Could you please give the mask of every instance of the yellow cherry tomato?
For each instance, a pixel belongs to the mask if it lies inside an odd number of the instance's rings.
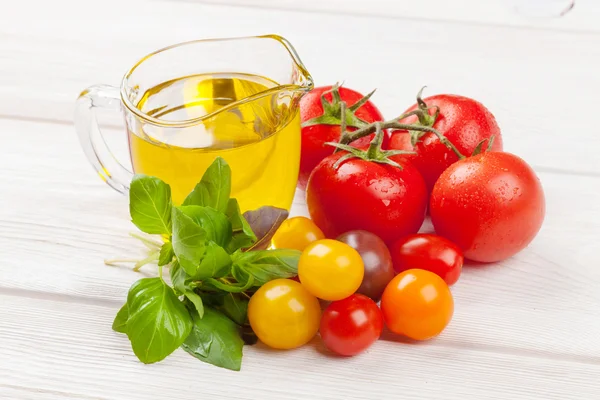
[[[272,243],[275,248],[282,249],[294,249],[302,251],[312,242],[325,238],[323,232],[308,218],[299,216],[301,217],[295,217],[285,220],[275,233],[272,239]]]
[[[304,345],[314,337],[319,329],[321,314],[320,304],[317,298],[312,295],[298,282],[288,279],[277,279],[266,283],[254,293],[249,302],[248,309],[248,319],[253,330],[260,340],[268,346],[277,349],[291,349]]]
[[[301,283],[313,295],[324,300],[334,301],[343,299],[355,293],[361,284],[364,276],[364,264],[358,252],[347,244],[329,239],[324,239],[312,243],[304,250],[300,258],[298,268],[298,275]]]

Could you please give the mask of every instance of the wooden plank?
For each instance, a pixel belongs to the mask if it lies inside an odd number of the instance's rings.
[[[594,66],[600,61],[600,40],[594,8],[583,8],[586,20],[521,24],[501,18],[498,24],[518,27],[482,25],[479,10],[466,17],[447,3],[445,15],[418,16],[424,2],[406,12],[391,2],[369,3],[370,14],[386,18],[363,18],[369,11],[358,8],[346,14],[328,13],[337,0],[316,3],[312,0],[291,5],[305,12],[179,2],[107,0],[95,3],[58,0],[51,3],[26,0],[14,4],[0,16],[0,164],[1,171],[0,254],[4,256],[0,276],[0,398],[39,399],[71,398],[88,399],[209,398],[321,399],[404,398],[443,399],[595,399],[600,389],[596,376],[600,369],[599,270],[594,267],[600,230],[600,194],[596,190],[600,173],[598,159],[585,155],[598,149],[599,138],[587,121],[600,85]],[[104,257],[137,255],[142,247],[126,235],[131,230],[126,201],[104,185],[87,165],[70,124],[74,98],[83,87],[95,82],[117,83],[123,72],[143,54],[168,44],[203,37],[256,34],[259,25],[262,33],[279,32],[295,44],[319,85],[343,79],[363,92],[377,86],[376,102],[389,117],[403,110],[421,84],[428,83],[432,91],[456,92],[481,99],[496,115],[504,131],[506,147],[531,162],[539,172],[548,200],[548,215],[543,230],[529,249],[499,265],[466,268],[460,282],[453,289],[456,302],[455,319],[440,338],[422,345],[399,343],[389,334],[365,354],[348,360],[329,356],[319,341],[293,352],[273,352],[262,346],[247,348],[243,371],[237,374],[200,363],[180,351],[161,365],[144,366],[135,359],[125,338],[110,331],[111,321],[132,282],[142,276],[124,268],[108,268],[101,262]],[[123,145],[124,137],[120,130],[110,130],[108,140]],[[244,5],[272,7],[271,0],[250,0]],[[299,196],[293,212],[307,213]],[[292,3],[284,0],[277,7],[286,8]],[[347,7],[356,7],[357,0],[348,0]]]
[[[0,158],[0,167],[5,173],[2,178],[5,185],[2,196],[8,206],[0,208],[0,254],[4,255],[4,268],[0,268],[0,292],[80,303],[100,302],[116,307],[124,301],[129,285],[142,276],[126,268],[106,267],[101,260],[118,256],[142,256],[143,246],[127,236],[134,228],[129,222],[127,200],[114,192],[96,177],[80,152],[70,126],[0,120],[0,132],[11,132],[0,136],[0,148],[11,148],[12,152]],[[595,177],[540,173],[548,201],[547,218],[543,229],[530,248],[515,257],[500,264],[483,268],[467,267],[460,282],[453,290],[457,302],[455,319],[444,340],[455,345],[501,348],[514,352],[536,351],[570,357],[600,357],[600,344],[596,339],[600,331],[600,321],[594,317],[600,307],[600,295],[595,288],[600,284],[600,271],[589,261],[594,259],[600,228],[600,194],[596,189],[599,179]],[[302,198],[298,196],[294,213],[306,213]]]
[[[389,337],[376,343],[368,352],[354,358],[341,358],[330,355],[317,338],[304,348],[286,352],[270,350],[261,345],[246,348],[241,372],[232,372],[201,363],[180,350],[161,363],[147,366],[135,360],[126,337],[110,331],[111,320],[118,307],[105,307],[5,296],[0,296],[1,341],[0,350],[6,362],[0,363],[0,397],[12,395],[21,387],[38,394],[37,398],[55,398],[59,393],[65,398],[88,399],[154,399],[159,392],[161,398],[194,399],[200,397],[210,399],[290,399],[299,398],[322,399],[406,398],[417,399],[462,399],[466,396],[479,399],[592,399],[600,389],[600,384],[596,378],[600,369],[596,358],[581,362],[536,354],[514,354],[502,349],[480,349],[469,346],[446,345],[444,336],[432,344],[411,344],[396,342]]]
[[[416,19],[428,21],[443,21],[447,22],[509,26],[514,27],[563,30],[582,32],[600,32],[600,26],[597,22],[600,12],[599,3],[593,0],[576,0],[576,7],[569,10],[571,0],[495,0],[482,2],[477,0],[455,0],[451,2],[440,0],[425,0],[414,2],[403,0],[374,0],[370,1],[358,0],[305,0],[301,2],[290,0],[176,0],[196,3],[207,4],[230,5],[245,7],[253,7],[270,10],[279,9],[312,13],[316,12],[340,15],[354,15],[373,18],[391,18],[399,20]],[[561,11],[567,11],[562,17]]]
[[[288,37],[297,48],[319,86],[345,80],[348,85],[366,91],[378,87],[374,100],[388,117],[401,113],[411,103],[417,90],[423,85],[430,85],[426,93],[452,92],[474,97],[485,103],[495,114],[503,130],[507,149],[520,155],[537,167],[599,174],[600,164],[595,157],[582,157],[594,143],[596,136],[587,116],[600,88],[600,77],[592,66],[600,64],[600,35],[556,31],[524,30],[500,27],[405,20],[401,23],[391,19],[368,19],[352,16],[272,10],[266,14],[262,9],[157,1],[148,6],[142,1],[122,2],[114,0],[89,4],[67,0],[32,5],[31,0],[17,3],[8,13],[0,15],[0,53],[4,59],[0,66],[0,115],[72,121],[74,99],[83,88],[98,82],[118,84],[123,72],[145,53],[169,44],[204,37],[232,36],[276,32]],[[27,17],[29,28],[24,32],[19,21]],[[30,14],[32,6],[39,12]],[[216,21],[232,21],[227,25]]]
[[[72,393],[58,390],[46,390],[38,388],[24,386],[17,384],[0,384],[0,395],[4,399],[35,400],[41,399],[48,400],[81,399],[79,400],[106,400],[106,398],[81,394],[76,395]]]

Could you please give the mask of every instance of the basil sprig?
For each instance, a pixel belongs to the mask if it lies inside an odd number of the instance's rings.
[[[128,335],[135,356],[144,363],[152,363],[162,360],[180,347],[201,361],[232,370],[240,370],[244,339],[253,337],[247,318],[248,299],[256,289],[271,279],[295,277],[300,252],[293,250],[265,250],[274,232],[287,216],[287,211],[269,206],[242,214],[236,199],[231,198],[231,171],[229,165],[219,156],[206,171],[201,180],[180,206],[172,205],[170,185],[155,177],[135,175],[130,188],[130,212],[133,223],[142,231],[149,234],[159,234],[166,241],[145,260],[157,261],[160,276],[153,278],[143,278],[134,283],[128,293],[127,301],[119,311],[113,323],[113,330]],[[169,268],[170,284],[163,277],[163,267]]]

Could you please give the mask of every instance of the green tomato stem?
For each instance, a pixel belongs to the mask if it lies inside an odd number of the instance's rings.
[[[402,115],[396,119],[383,122],[378,122],[370,124],[353,132],[348,132],[339,143],[347,144],[366,136],[376,131],[377,129],[377,124],[380,124],[380,129],[396,129],[400,130],[430,132],[434,133],[438,138],[442,144],[455,153],[459,159],[464,159],[465,157],[441,132],[431,127],[400,123],[397,121],[412,115],[417,115],[421,110],[416,110]]]
[[[369,147],[367,151],[367,159],[377,159],[381,152],[381,147],[383,140],[383,132],[384,132],[381,128],[381,123],[376,121],[375,126],[376,134],[372,141],[370,142]]]
[[[345,101],[341,101],[340,104],[340,108],[342,117],[340,121],[341,122],[340,127],[341,136],[340,141],[346,133],[347,124],[346,123],[346,117],[345,119],[347,105]]]

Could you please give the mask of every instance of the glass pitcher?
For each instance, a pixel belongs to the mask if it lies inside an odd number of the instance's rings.
[[[243,211],[268,205],[289,209],[294,195],[299,167],[300,143],[299,98],[313,87],[312,79],[289,42],[276,35],[192,41],[161,49],[143,58],[126,73],[119,88],[105,85],[95,85],[83,91],[77,102],[75,125],[84,152],[102,179],[119,192],[127,193],[133,174],[115,158],[101,135],[94,109],[98,107],[123,111],[129,143],[129,151],[134,172],[157,177],[170,184],[174,203],[179,205],[201,178],[206,169],[218,155],[223,157],[232,168],[232,197],[236,197]]]

